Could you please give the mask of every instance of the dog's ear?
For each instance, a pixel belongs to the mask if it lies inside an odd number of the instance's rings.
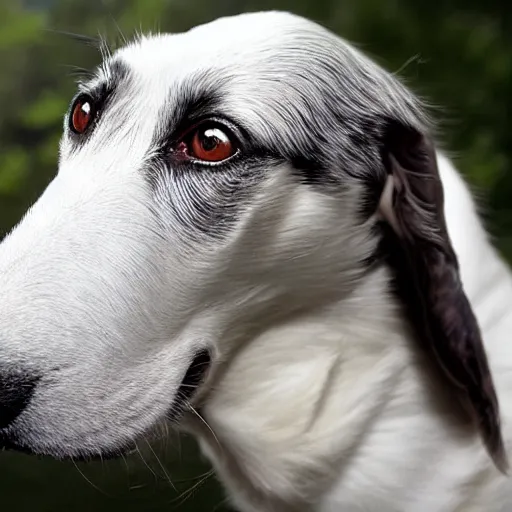
[[[497,467],[505,473],[508,466],[502,437],[498,402],[478,324],[462,285],[457,258],[451,243],[445,222],[443,189],[438,169],[435,149],[430,139],[415,129],[396,122],[388,124],[382,140],[382,156],[387,172],[387,179],[380,201],[380,212],[388,225],[388,235],[394,238],[393,247],[400,253],[398,265],[394,265],[398,283],[402,283],[407,291],[405,299],[418,335],[435,358],[439,366],[455,387],[476,422],[485,444]]]

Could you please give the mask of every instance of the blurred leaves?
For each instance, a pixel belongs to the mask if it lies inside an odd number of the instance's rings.
[[[13,148],[3,154],[3,162],[0,168],[0,194],[12,194],[16,191],[22,188],[27,175],[29,162],[29,158],[24,148],[19,147],[17,148]]]
[[[41,94],[34,103],[31,104],[21,113],[20,120],[24,127],[42,130],[43,129],[51,129],[60,128],[63,115],[68,106],[67,99],[53,92],[47,91]]]

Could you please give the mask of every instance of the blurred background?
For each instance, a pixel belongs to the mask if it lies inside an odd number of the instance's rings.
[[[280,0],[0,0],[0,239],[9,231],[54,175],[63,115],[73,94],[77,75],[97,65],[100,57],[94,42],[100,33],[115,48],[134,35],[135,31],[181,31],[223,15],[266,9],[283,9],[307,16],[327,26],[357,45],[388,69],[402,76],[413,90],[434,106],[445,145],[478,196],[487,226],[505,257],[512,262],[512,131],[508,124],[512,112],[512,2],[506,0]],[[137,453],[119,460],[90,463],[59,462],[11,453],[0,453],[0,493],[2,510],[54,512],[75,511],[225,511],[224,498],[207,464],[199,456],[191,439],[174,438],[153,447],[142,441]]]

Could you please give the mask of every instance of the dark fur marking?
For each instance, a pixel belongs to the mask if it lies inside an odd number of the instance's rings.
[[[194,240],[206,237],[214,239],[223,238],[237,221],[252,196],[255,187],[265,175],[265,170],[272,166],[262,166],[268,159],[243,158],[232,164],[214,168],[204,167],[186,163],[172,165],[163,155],[159,155],[148,166],[147,176],[151,183],[153,191],[167,203],[173,212],[173,216],[185,229],[186,236]]]
[[[289,158],[292,168],[292,173],[298,177],[301,182],[306,185],[320,186],[329,185],[338,185],[339,180],[333,175],[329,173],[327,168],[321,160],[314,157],[310,157],[299,154],[293,156],[292,154]],[[319,151],[314,149],[307,153],[314,155],[320,155]]]
[[[415,129],[391,120],[383,144],[384,151],[383,159],[394,180],[393,210],[399,227],[399,233],[388,233],[388,239],[394,240],[394,247],[390,254],[400,290],[419,339],[443,371],[449,383],[458,394],[471,415],[493,460],[498,468],[504,471],[508,465],[501,431],[499,406],[478,323],[463,289],[459,274],[458,261],[450,241],[443,212],[444,199],[442,185],[437,167],[435,151],[430,141]]]
[[[93,86],[83,85],[79,93],[76,94],[71,103],[66,116],[65,129],[74,144],[74,150],[78,149],[89,140],[107,108],[111,106],[115,96],[120,88],[129,78],[130,70],[127,64],[121,58],[117,58],[109,64],[109,74],[108,78]],[[89,129],[83,134],[75,134],[70,130],[68,125],[74,104],[81,96],[87,96],[92,99],[94,115],[93,123]],[[116,128],[114,125],[111,129],[115,132]]]
[[[154,135],[153,146],[158,151],[170,151],[173,145],[195,124],[200,121],[219,114],[222,99],[220,83],[209,87],[203,84],[207,83],[208,74],[190,77],[185,83],[181,84],[176,94],[170,94],[168,100],[159,114],[159,122]]]
[[[32,397],[34,390],[39,378],[13,373],[15,374],[0,375],[0,429],[8,427],[23,411],[29,403]]]

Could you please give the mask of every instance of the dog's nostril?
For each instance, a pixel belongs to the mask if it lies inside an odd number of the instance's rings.
[[[18,374],[0,375],[0,429],[8,427],[21,413],[27,406],[31,398],[38,379],[33,377],[29,377]]]

